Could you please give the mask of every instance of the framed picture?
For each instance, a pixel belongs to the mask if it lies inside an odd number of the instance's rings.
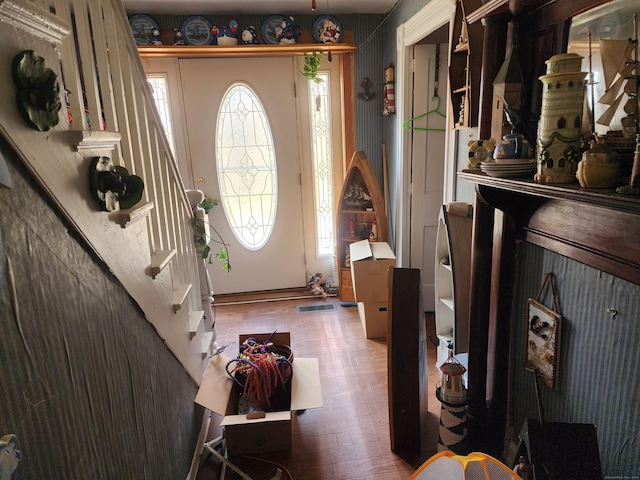
[[[538,376],[544,381],[549,388],[555,388],[557,373],[559,353],[561,315],[533,299],[529,299],[527,307],[526,364],[526,369],[537,372]]]

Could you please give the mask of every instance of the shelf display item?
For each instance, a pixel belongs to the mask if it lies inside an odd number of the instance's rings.
[[[290,16],[290,17],[284,19],[280,24],[281,25],[275,27],[275,37],[278,44],[295,44],[297,40],[302,32],[301,26],[294,24],[294,17]]]
[[[575,176],[580,155],[580,132],[582,125],[585,86],[584,82],[587,72],[580,71],[582,59],[581,55],[568,53],[556,55],[547,60],[547,74],[540,77],[543,87],[541,114],[537,132],[538,166],[534,180],[539,183],[558,183],[563,184],[575,182]]]
[[[173,45],[184,45],[186,44],[181,31],[178,29],[174,29],[173,34]]]
[[[468,156],[469,156],[468,168],[473,169],[479,168],[481,163],[484,162],[491,161],[496,145],[496,141],[492,138],[487,140],[471,140],[468,142],[469,150]]]
[[[326,44],[337,43],[342,40],[342,27],[339,21],[335,17],[328,15],[324,15],[316,18],[313,24],[312,29],[313,36],[316,42]]]
[[[183,23],[181,29],[182,36],[186,44],[191,45],[211,45],[214,40],[214,36],[212,32],[212,24],[205,16],[189,16]]]
[[[153,18],[145,14],[136,14],[129,17],[129,22],[136,45],[148,45],[152,44],[152,37],[154,36],[154,32],[158,32],[159,36],[159,29],[158,25]]]
[[[518,160],[527,161],[531,159],[533,151],[531,144],[528,141],[523,135],[516,133],[512,133],[503,136],[501,141],[497,145],[493,156],[495,161],[499,162],[503,160]]]
[[[278,44],[280,43],[277,37],[277,29],[280,29],[282,24],[287,19],[282,15],[271,15],[264,20],[261,27],[261,31],[263,42],[266,44]]]
[[[520,111],[522,107],[521,103],[523,86],[523,76],[516,49],[512,47],[511,51],[503,63],[494,80],[493,85],[493,94],[491,122],[491,138],[500,139],[505,135],[514,132],[513,127],[509,125],[507,115],[505,110],[509,108],[515,111]],[[529,139],[531,144],[535,144],[535,128],[534,131],[534,139]]]
[[[213,36],[213,42],[218,45],[225,46],[232,46],[238,44],[239,29],[237,21],[231,20],[228,26],[214,26],[210,29]]]
[[[519,160],[507,160],[499,162],[484,162],[480,164],[481,171],[490,176],[500,178],[519,178],[532,177],[535,173],[537,168],[537,164],[536,160],[527,160],[523,161],[518,159]]]
[[[614,186],[619,183],[620,177],[620,165],[618,153],[606,145],[603,137],[596,136],[596,141],[591,141],[591,148],[583,153],[582,159],[578,164],[576,176],[582,188],[609,188]]]
[[[258,39],[257,32],[254,26],[248,26],[243,29],[240,36],[240,44],[257,44],[259,43]]]
[[[369,239],[370,241],[374,242],[378,240],[377,227],[377,222],[375,218],[374,217],[373,223],[370,230]]]

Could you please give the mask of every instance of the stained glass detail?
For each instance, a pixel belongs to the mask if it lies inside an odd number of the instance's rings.
[[[311,142],[313,173],[314,195],[317,237],[316,245],[316,252],[318,256],[329,255],[334,255],[335,251],[333,186],[331,124],[329,77],[328,72],[319,72],[317,76],[322,80],[320,82],[308,81],[311,128]]]
[[[221,198],[220,202],[236,239],[247,249],[258,250],[267,243],[274,227],[278,201],[276,156],[271,128],[264,108],[258,96],[248,84],[237,82],[229,88],[222,99],[216,127],[216,165]]]

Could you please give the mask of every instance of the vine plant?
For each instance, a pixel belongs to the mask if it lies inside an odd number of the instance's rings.
[[[305,61],[304,70],[301,72],[304,77],[317,83],[321,83],[322,79],[317,77],[317,72],[320,66],[323,57],[323,53],[321,52],[305,53],[304,56]]]
[[[193,221],[195,233],[194,234],[194,239],[196,246],[200,248],[202,258],[208,260],[208,264],[212,264],[213,257],[217,257],[221,262],[224,270],[231,273],[231,267],[228,249],[228,245],[217,230],[210,223],[201,221],[194,217]],[[213,232],[217,238],[212,238],[209,240],[221,245],[217,252],[212,253],[211,248],[206,241],[206,228]],[[204,209],[206,213],[219,204],[216,200],[205,198],[198,206]]]

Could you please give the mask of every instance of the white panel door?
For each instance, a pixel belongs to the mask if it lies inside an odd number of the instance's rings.
[[[209,221],[229,245],[231,272],[227,274],[215,258],[209,268],[214,295],[220,294],[300,287],[306,284],[301,195],[297,112],[294,88],[294,76],[297,72],[292,57],[256,58],[183,59],[179,62],[188,138],[195,188],[202,190],[209,198],[222,200],[216,168],[216,124],[221,103],[228,88],[236,82],[246,83],[257,95],[265,110],[273,138],[277,168],[277,196],[274,227],[266,244],[257,250],[245,248],[234,236],[222,203],[209,212]],[[212,250],[217,251],[219,247],[214,241],[210,243]],[[248,164],[246,173],[250,175],[253,165]]]
[[[443,201],[443,181],[445,157],[445,135],[446,119],[443,115],[446,111],[446,45],[440,45],[440,65],[436,70],[436,45],[420,45],[414,45],[413,116],[417,119],[413,122],[412,139],[412,173],[410,266],[421,269],[423,304],[425,311],[434,311],[435,286],[435,253],[439,211]],[[438,69],[438,89],[434,88]]]

